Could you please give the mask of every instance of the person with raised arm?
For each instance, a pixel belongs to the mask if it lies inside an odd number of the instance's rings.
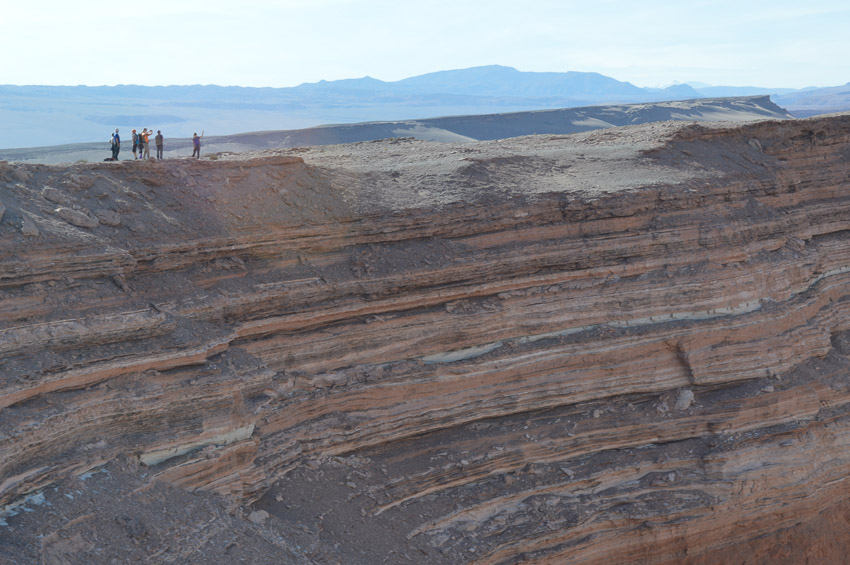
[[[193,153],[191,157],[200,158],[201,139],[204,135],[203,130],[202,133],[199,137],[196,131],[193,135]]]

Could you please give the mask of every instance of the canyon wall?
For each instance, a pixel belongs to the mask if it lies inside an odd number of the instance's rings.
[[[536,136],[461,145],[395,140],[189,160],[43,166],[3,164],[0,173],[0,540],[10,563],[206,562],[403,563],[762,563],[839,562],[846,553],[850,464],[850,115],[733,125],[649,124],[569,136]]]

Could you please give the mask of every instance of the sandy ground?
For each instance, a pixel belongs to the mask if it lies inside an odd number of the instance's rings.
[[[677,183],[691,177],[693,172],[656,164],[642,157],[643,153],[656,147],[681,127],[682,123],[667,122],[564,136],[532,136],[473,143],[444,143],[402,139],[286,150],[283,154],[300,156],[308,164],[323,168],[342,192],[362,205],[387,207],[393,209],[430,207],[485,197],[538,194],[567,191],[589,195],[602,194],[662,183]]]

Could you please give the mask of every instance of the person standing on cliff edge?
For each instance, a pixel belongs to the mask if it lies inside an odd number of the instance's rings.
[[[117,127],[112,135],[111,139],[112,161],[118,161],[118,155],[120,151],[120,141],[119,130]]]
[[[152,135],[152,130],[149,131],[147,128],[144,128],[142,133],[140,136],[140,158],[145,159],[150,159],[149,144],[149,137],[151,133]]]
[[[156,159],[163,159],[163,135],[161,134],[161,130],[157,130],[157,135],[155,136],[156,152]]]
[[[199,159],[200,155],[200,150],[201,144],[200,139],[203,137],[204,133],[203,130],[200,138],[196,132],[193,135],[193,152],[192,156]]]

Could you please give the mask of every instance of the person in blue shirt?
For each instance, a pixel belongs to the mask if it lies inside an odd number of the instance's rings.
[[[118,160],[118,155],[120,151],[120,141],[119,130],[117,127],[112,135],[111,142],[112,158],[113,162]]]

